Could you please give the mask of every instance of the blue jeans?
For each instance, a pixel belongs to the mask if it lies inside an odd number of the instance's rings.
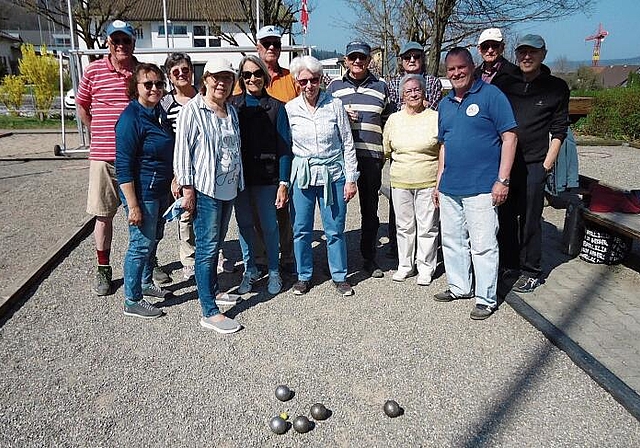
[[[129,243],[124,262],[124,291],[125,299],[132,301],[138,301],[143,298],[142,287],[153,283],[152,277],[153,269],[152,261],[155,256],[158,241],[162,239],[164,232],[165,221],[162,214],[169,205],[168,197],[164,196],[158,199],[139,202],[142,213],[142,222],[141,226],[129,225]],[[129,209],[123,194],[120,194],[124,207],[125,213],[129,214]]]
[[[493,204],[491,193],[468,196],[447,195],[441,192],[439,196],[440,204],[441,232],[442,246],[447,278],[451,292],[457,296],[472,294],[473,280],[475,278],[475,293],[476,303],[493,307],[497,305],[496,296],[499,258],[497,241],[498,223],[497,209]]]
[[[203,314],[205,318],[221,313],[215,302],[215,298],[219,291],[217,271],[218,254],[227,232],[234,201],[226,201],[215,199],[196,190],[196,212],[192,222],[195,235],[195,275],[199,299]]]
[[[300,189],[295,181],[292,185],[292,205],[291,214],[293,222],[294,251],[298,275],[298,280],[305,281],[311,280],[313,273],[313,261],[312,242],[316,201],[319,205],[320,212],[327,244],[327,256],[332,279],[337,282],[342,282],[346,280],[347,270],[347,253],[344,233],[347,205],[344,199],[344,192],[345,178],[341,179],[332,183],[332,188],[334,203],[331,207],[325,207],[323,186],[311,186],[306,189]]]
[[[244,190],[239,192],[234,205],[236,219],[239,229],[239,239],[246,272],[257,272],[254,249],[256,236],[253,214],[254,205],[257,212],[265,243],[267,256],[268,268],[270,272],[279,270],[279,231],[275,203],[278,185],[257,185],[255,186],[246,186]]]

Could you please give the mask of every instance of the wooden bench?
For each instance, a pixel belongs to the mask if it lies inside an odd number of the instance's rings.
[[[569,113],[571,122],[574,123],[580,118],[588,115],[591,111],[593,103],[593,97],[570,97],[569,104]]]
[[[633,239],[640,240],[640,214],[636,214],[619,212],[593,212],[588,209],[589,199],[589,189],[592,184],[596,183],[608,187],[615,191],[628,192],[628,191],[609,185],[598,180],[587,176],[580,175],[579,180],[581,188],[584,194],[585,203],[585,207],[583,211],[583,219],[599,225],[613,232]]]

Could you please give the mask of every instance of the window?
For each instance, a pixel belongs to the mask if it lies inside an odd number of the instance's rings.
[[[187,36],[187,26],[183,24],[177,24],[169,23],[168,26],[170,36]],[[162,24],[158,26],[158,37],[165,37],[165,32],[164,25]]]
[[[221,40],[218,36],[220,35],[221,31],[219,26],[215,25],[194,25],[193,30],[193,47],[221,47]]]

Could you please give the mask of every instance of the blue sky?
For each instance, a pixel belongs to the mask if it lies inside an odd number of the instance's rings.
[[[518,27],[517,32],[521,34],[533,33],[542,35],[546,39],[548,50],[547,62],[551,62],[560,56],[565,56],[570,60],[590,60],[594,42],[585,42],[584,38],[596,32],[599,22],[611,34],[602,42],[601,59],[630,58],[640,56],[640,0],[598,0],[590,13],[586,15],[581,13],[552,23],[535,23],[528,25],[524,24]],[[316,46],[321,49],[343,51],[347,41],[357,38],[347,26],[354,21],[354,13],[340,0],[309,0],[310,5],[315,3],[315,10],[310,13],[309,32],[306,38],[307,44]]]

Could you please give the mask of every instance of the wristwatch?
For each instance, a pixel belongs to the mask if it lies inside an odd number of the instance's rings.
[[[287,181],[280,181],[279,184],[280,185],[284,186],[288,189],[290,187],[290,183]]]
[[[498,180],[497,181],[507,187],[510,185],[510,179],[508,178],[498,178]]]

